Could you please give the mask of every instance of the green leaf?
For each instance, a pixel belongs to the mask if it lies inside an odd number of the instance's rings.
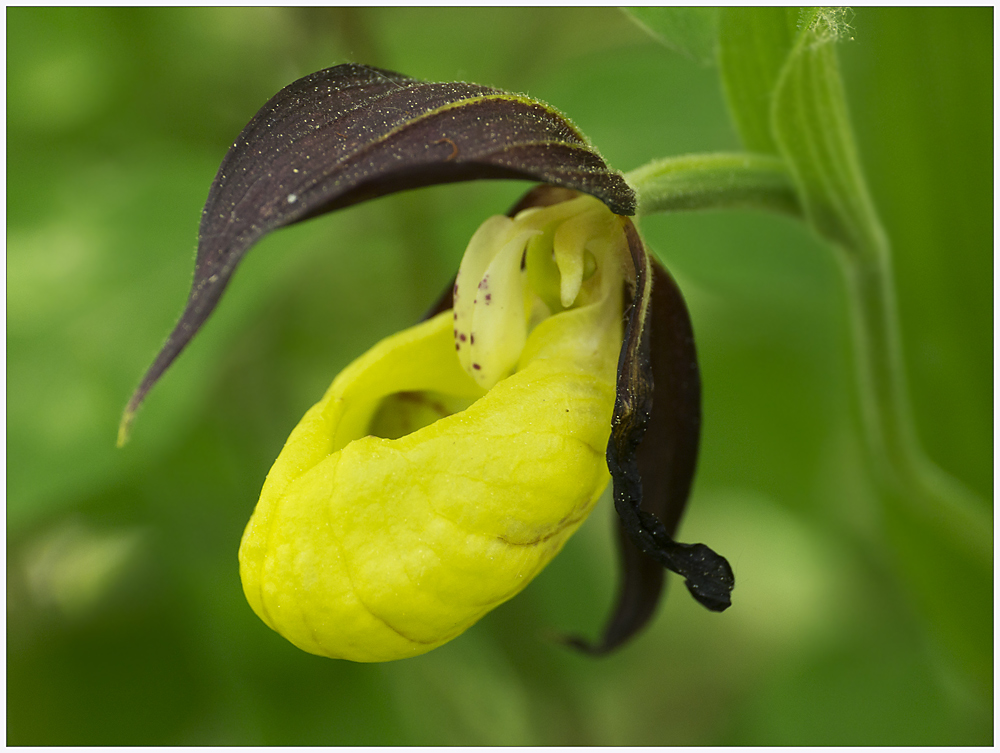
[[[777,8],[729,7],[721,10],[719,26],[719,64],[721,76],[731,114],[745,147],[751,151],[777,154],[778,148],[771,131],[771,107],[774,90],[780,73],[790,53],[797,30],[799,12],[798,8]]]
[[[719,20],[719,9],[714,7],[632,7],[627,10],[636,21],[661,43],[677,52],[706,65],[714,64],[715,58]]]
[[[774,90],[772,108],[772,124],[773,134],[797,184],[807,217],[821,235],[851,251],[872,250],[886,242],[865,181],[854,141],[834,43],[843,28],[843,12],[828,9],[814,12],[807,25],[802,29]]]

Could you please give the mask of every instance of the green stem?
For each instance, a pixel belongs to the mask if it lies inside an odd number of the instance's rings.
[[[637,213],[639,217],[659,212],[741,208],[761,209],[802,217],[802,212],[791,177],[780,159],[772,156],[747,153],[712,153],[680,156],[653,161],[627,174],[625,179],[635,188],[639,200]]]
[[[992,520],[985,506],[977,496],[927,458],[921,447],[910,408],[901,345],[901,334],[894,291],[889,244],[883,233],[877,232],[868,239],[867,248],[839,249],[849,297],[860,407],[870,454],[877,475],[899,501],[908,505],[912,514],[945,536],[982,566],[992,567]]]
[[[845,276],[851,314],[858,395],[869,464],[879,488],[887,537],[903,584],[928,621],[930,630],[962,668],[981,700],[992,693],[990,665],[983,660],[992,642],[992,622],[993,520],[988,504],[926,457],[919,441],[908,398],[889,246],[883,233],[875,233],[874,245],[836,246]]]
[[[921,448],[908,395],[892,269],[892,252],[865,179],[853,135],[834,43],[841,28],[839,11],[812,9],[810,19],[800,18],[801,32],[777,81],[770,109],[774,136],[795,184],[808,223],[839,250],[849,295],[860,407],[872,466],[885,490],[886,513],[932,548],[934,533],[967,562],[992,569],[992,521],[986,504],[929,460]]]

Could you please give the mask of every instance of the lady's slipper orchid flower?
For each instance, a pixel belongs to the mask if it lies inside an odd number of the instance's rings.
[[[426,321],[381,342],[345,369],[294,430],[270,472],[239,549],[240,569],[247,601],[266,623],[305,651],[354,661],[383,661],[421,654],[457,636],[490,610],[519,592],[548,563],[591,510],[611,478],[620,521],[624,575],[617,607],[598,644],[570,641],[594,654],[611,650],[637,632],[653,614],[667,568],[682,575],[695,598],[713,611],[727,608],[734,578],[727,562],[704,545],[683,545],[672,540],[693,480],[700,420],[700,390],[690,320],[674,281],[646,251],[629,216],[635,212],[635,194],[564,117],[543,103],[474,84],[432,84],[365,66],[341,65],[298,80],[270,100],[243,131],[220,166],[203,213],[194,281],[185,312],[124,412],[120,442],[146,393],[205,322],[246,250],[269,231],[387,193],[432,184],[486,178],[530,179],[542,182],[507,215],[489,218],[472,237],[453,284]]]

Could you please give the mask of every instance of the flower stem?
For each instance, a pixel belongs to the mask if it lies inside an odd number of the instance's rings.
[[[737,208],[761,209],[802,217],[802,211],[792,179],[781,160],[773,156],[748,153],[712,153],[680,156],[653,161],[628,173],[625,178],[638,194],[638,216],[671,211]]]

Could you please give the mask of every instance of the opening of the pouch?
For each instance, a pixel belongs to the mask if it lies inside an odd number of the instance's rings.
[[[395,393],[384,398],[375,411],[368,428],[368,434],[387,439],[398,439],[441,419],[466,409],[473,403],[475,399],[432,391],[405,391]]]

